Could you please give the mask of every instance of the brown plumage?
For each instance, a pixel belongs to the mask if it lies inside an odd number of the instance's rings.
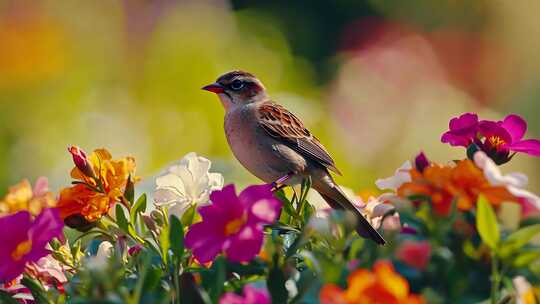
[[[351,200],[345,195],[329,174],[329,170],[340,174],[333,160],[325,148],[315,136],[307,129],[299,118],[282,106],[269,100],[263,85],[253,74],[241,71],[233,71],[223,75],[214,83],[204,87],[203,89],[216,93],[220,99],[226,111],[225,118],[225,131],[228,142],[234,155],[246,169],[267,183],[271,183],[288,176],[284,183],[288,185],[297,184],[307,177],[311,177],[313,188],[320,193],[332,208],[350,210],[358,218],[356,230],[360,236],[371,239],[379,244],[385,244],[384,240],[362,215]]]

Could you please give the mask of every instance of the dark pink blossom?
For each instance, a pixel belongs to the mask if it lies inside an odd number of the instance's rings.
[[[442,135],[441,140],[444,143],[448,143],[453,146],[460,146],[467,147],[473,142],[476,137],[478,128],[478,118],[477,114],[473,113],[465,113],[460,116],[451,119],[449,123],[449,130]]]
[[[398,260],[409,266],[417,269],[421,271],[425,269],[429,262],[431,254],[431,244],[427,241],[416,241],[408,240],[403,242],[396,252],[396,256]]]
[[[448,143],[453,146],[461,146],[466,147],[468,156],[472,159],[475,152],[482,150],[499,165],[508,162],[516,152],[525,153],[534,156],[540,156],[540,140],[534,139],[523,139],[527,129],[527,124],[525,120],[519,116],[514,114],[508,115],[501,121],[492,121],[486,120],[478,121],[478,116],[473,113],[466,113],[450,120],[450,130],[444,133],[441,138],[442,143]]]
[[[191,226],[186,235],[185,243],[187,247],[191,249],[196,259],[201,263],[206,263],[213,260],[218,254],[223,252],[229,260],[237,262],[246,262],[252,260],[259,252],[263,243],[263,226],[272,223],[278,218],[281,206],[280,202],[273,197],[270,185],[251,186],[242,191],[237,197],[234,185],[228,185],[221,190],[217,190],[211,193],[210,198],[212,204],[198,208],[202,221]]]
[[[540,140],[532,139],[523,140],[523,136],[525,135],[527,128],[527,124],[524,119],[517,115],[513,114],[507,116],[501,121],[481,121],[479,124],[479,134],[486,138],[481,146],[482,150],[495,160],[498,163],[502,163],[506,162],[510,159],[509,154],[511,152],[519,152],[528,154],[534,156],[540,156]]]
[[[425,168],[429,166],[430,164],[430,162],[424,153],[424,152],[421,151],[415,158],[415,166],[418,171],[423,172]]]
[[[31,215],[28,211],[20,211],[13,214],[0,217],[0,234],[0,262],[0,282],[7,282],[14,279],[23,272],[28,262],[36,262],[41,258],[51,253],[46,247],[49,241],[55,237],[60,237],[64,226],[57,209],[53,208],[44,209],[33,221]]]
[[[243,295],[238,295],[232,292],[228,292],[223,295],[220,299],[219,304],[270,304],[271,302],[270,296],[266,289],[258,289],[254,287],[249,285],[245,285],[243,289]]]

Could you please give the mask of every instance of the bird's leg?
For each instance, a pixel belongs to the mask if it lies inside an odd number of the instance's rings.
[[[279,190],[285,187],[287,185],[283,183],[286,181],[294,175],[294,173],[293,172],[289,172],[289,173],[275,181],[271,183],[272,188],[271,191],[274,192]]]

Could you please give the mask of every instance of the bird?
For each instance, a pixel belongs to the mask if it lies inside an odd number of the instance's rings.
[[[205,86],[201,89],[217,94],[225,110],[224,127],[226,138],[232,152],[239,162],[251,173],[266,183],[277,185],[285,185],[292,186],[300,183],[307,178],[311,178],[312,188],[316,190],[333,209],[347,210],[353,213],[357,219],[356,231],[362,237],[372,240],[380,245],[385,245],[385,240],[360,212],[333,179],[330,172],[341,175],[334,161],[320,141],[308,130],[300,119],[284,107],[270,99],[262,82],[253,74],[239,70],[234,70],[221,75],[215,82]]]

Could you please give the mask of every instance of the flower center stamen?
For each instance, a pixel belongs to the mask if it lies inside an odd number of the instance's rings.
[[[20,260],[22,257],[29,253],[32,247],[32,243],[31,240],[27,240],[18,244],[14,251],[12,252],[11,257],[16,261]]]
[[[243,227],[247,220],[247,216],[245,213],[242,217],[229,221],[225,226],[224,230],[225,236],[228,236],[236,233]]]
[[[488,138],[489,143],[494,147],[498,147],[506,143],[505,141],[498,136],[492,136]]]

